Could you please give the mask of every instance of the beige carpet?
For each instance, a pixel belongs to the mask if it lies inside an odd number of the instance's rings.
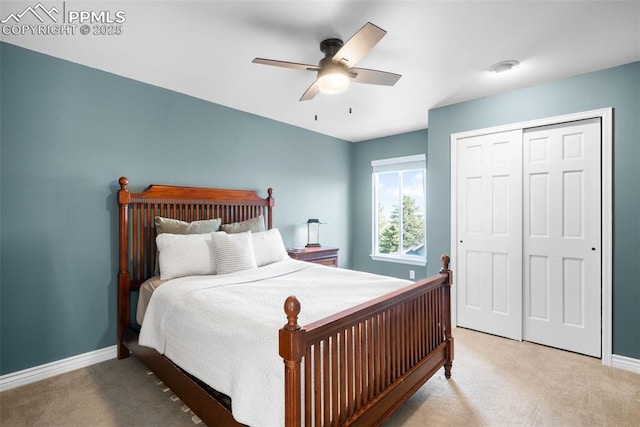
[[[386,423],[384,427],[409,426],[640,426],[640,375],[602,366],[600,360],[525,342],[521,343],[463,329],[455,329],[456,355],[451,380],[445,380],[442,370],[424,386]],[[123,361],[109,361],[15,389],[0,393],[0,425],[8,426],[194,426],[191,415],[181,410],[182,402],[170,400],[171,392],[164,392],[155,382],[155,376],[147,376],[145,367],[133,357]]]
[[[602,365],[601,360],[526,342],[519,342],[459,328],[454,330],[455,354],[451,380],[446,380],[442,371],[433,377],[396,413],[386,426],[621,426],[640,426],[640,375]]]

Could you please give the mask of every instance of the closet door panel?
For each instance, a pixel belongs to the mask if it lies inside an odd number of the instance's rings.
[[[513,131],[469,138],[459,141],[458,150],[457,202],[458,208],[458,267],[461,273],[457,278],[458,292],[457,319],[458,325],[520,340],[522,336],[522,297],[521,293],[522,273],[522,203],[521,199],[522,173],[521,148],[522,131]]]
[[[524,236],[523,240],[524,270],[524,339],[551,346],[599,357],[601,350],[601,264],[600,260],[601,228],[600,120],[593,119],[532,129],[524,132],[523,148],[524,196]]]

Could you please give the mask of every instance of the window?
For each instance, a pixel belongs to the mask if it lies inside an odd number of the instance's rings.
[[[371,256],[375,260],[387,261],[426,266],[426,155],[419,155],[379,160],[372,161],[373,211],[373,250]]]

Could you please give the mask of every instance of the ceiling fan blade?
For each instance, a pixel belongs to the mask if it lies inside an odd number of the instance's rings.
[[[386,31],[369,22],[368,22],[345,43],[331,59],[335,62],[339,62],[344,61],[347,66],[353,66],[365,56],[385,35]]]
[[[303,70],[316,71],[320,69],[320,67],[316,65],[297,63],[285,61],[275,60],[260,58],[256,58],[251,62],[255,63],[267,65],[276,66],[286,68]]]
[[[349,70],[357,75],[351,80],[357,83],[363,83],[381,85],[393,86],[400,79],[401,75],[393,73],[376,70],[354,67]]]
[[[317,80],[311,84],[311,85],[305,92],[299,100],[300,101],[304,101],[313,99],[319,92],[318,86],[317,84]]]

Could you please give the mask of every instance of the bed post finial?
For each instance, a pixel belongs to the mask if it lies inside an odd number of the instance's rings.
[[[444,253],[441,257],[442,267],[440,271],[440,273],[443,273],[451,271],[449,269],[450,259],[449,255],[445,254]]]
[[[297,330],[301,328],[298,322],[298,316],[300,312],[301,308],[300,303],[295,296],[289,296],[285,301],[284,310],[287,316],[288,321],[286,325],[284,325],[284,329],[291,331]]]
[[[448,282],[450,286],[453,284],[453,273],[450,269],[450,256],[447,254],[443,254],[441,257],[442,267],[439,272],[441,274],[447,274],[449,277]]]
[[[127,178],[123,176],[119,178],[119,184],[122,190],[126,190],[128,188],[126,188],[129,182]]]

